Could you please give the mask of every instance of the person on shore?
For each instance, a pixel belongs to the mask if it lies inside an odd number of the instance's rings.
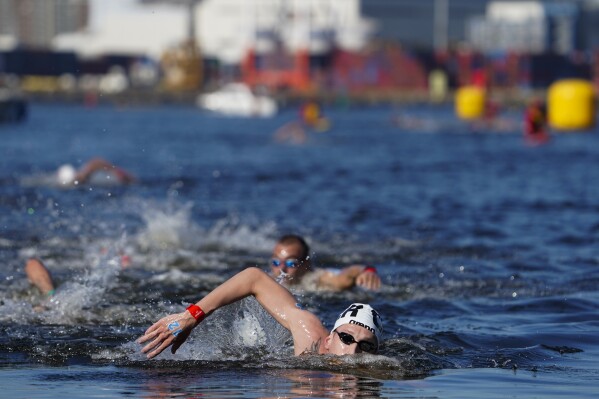
[[[291,234],[282,236],[277,242],[273,250],[270,267],[272,276],[286,286],[304,286],[333,291],[341,291],[350,289],[357,286],[370,290],[378,290],[381,284],[381,280],[375,267],[356,264],[341,269],[319,268],[313,268],[311,264],[309,246],[301,236]]]
[[[235,275],[216,288],[198,302],[187,307],[185,311],[164,317],[147,329],[136,343],[145,344],[140,350],[149,359],[154,358],[171,345],[173,355],[186,340],[193,329],[216,310],[252,295],[274,319],[292,334],[295,355],[310,354],[325,354],[344,355],[364,352],[376,354],[383,336],[383,326],[380,316],[369,304],[353,303],[341,313],[330,333],[323,325],[316,315],[300,308],[292,294],[284,287],[262,270],[256,267],[249,267]]]
[[[59,184],[69,186],[83,184],[87,183],[96,173],[104,173],[107,180],[120,184],[129,184],[135,181],[134,176],[120,167],[118,167],[104,159],[100,158],[93,158],[85,164],[78,170],[69,164],[62,165],[56,172],[56,178]]]

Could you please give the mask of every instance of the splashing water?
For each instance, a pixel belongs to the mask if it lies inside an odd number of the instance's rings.
[[[94,319],[98,305],[101,301],[103,296],[116,282],[122,268],[119,255],[110,253],[103,257],[86,272],[75,281],[67,282],[59,287],[55,295],[50,298],[44,305],[48,310],[40,314],[45,323],[53,323],[70,324],[84,320]]]
[[[197,248],[205,232],[200,227],[192,223],[191,218],[191,212],[193,204],[189,202],[173,210],[174,205],[169,202],[166,209],[160,209],[156,206],[152,206],[148,205],[142,215],[146,225],[145,231],[141,232],[138,236],[138,243],[142,249],[156,248],[161,249],[183,248],[190,249]]]

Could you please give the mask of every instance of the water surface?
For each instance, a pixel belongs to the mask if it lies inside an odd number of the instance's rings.
[[[222,119],[191,108],[160,107],[150,108],[85,107],[34,104],[26,124],[0,126],[0,381],[11,398],[80,397],[84,388],[86,397],[506,397],[591,397],[598,387],[599,221],[599,137],[596,132],[555,135],[549,144],[537,147],[526,146],[518,129],[518,111],[509,114],[515,128],[505,131],[480,131],[456,122],[449,108],[412,107],[401,110],[427,123],[398,127],[391,108],[326,109],[333,128],[325,133],[311,133],[302,145],[273,140],[276,129],[296,115],[288,109],[273,119]],[[175,356],[168,353],[147,362],[134,341],[152,322],[197,300],[227,278],[251,264],[266,268],[272,247],[279,235],[292,232],[306,236],[318,267],[340,267],[353,263],[375,264],[385,283],[378,294],[357,289],[346,293],[296,292],[298,299],[330,328],[340,310],[355,301],[369,302],[383,314],[386,340],[379,356],[294,358],[289,335],[250,299],[217,312],[199,326]],[[64,163],[79,165],[96,155],[110,160],[137,175],[138,183],[124,188],[103,180],[68,190],[53,183],[51,173]],[[31,309],[44,300],[27,282],[22,268],[28,256],[42,257],[60,286],[43,313]],[[122,269],[119,256],[130,255],[132,266]]]

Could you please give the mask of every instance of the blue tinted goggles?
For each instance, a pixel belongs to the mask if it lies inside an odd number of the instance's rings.
[[[279,259],[275,258],[274,258],[272,259],[271,260],[271,265],[275,267],[279,267],[283,265],[288,268],[292,268],[297,267],[300,263],[298,259],[287,259],[283,261]]]

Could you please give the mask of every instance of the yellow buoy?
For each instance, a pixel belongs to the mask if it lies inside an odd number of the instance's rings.
[[[556,82],[549,87],[548,96],[548,120],[552,128],[559,130],[579,130],[591,128],[595,125],[595,94],[593,86],[590,82],[582,79],[564,79]]]
[[[485,89],[477,86],[465,86],[458,89],[455,96],[455,107],[456,113],[461,119],[470,120],[477,119],[483,117],[486,99],[486,93]]]

